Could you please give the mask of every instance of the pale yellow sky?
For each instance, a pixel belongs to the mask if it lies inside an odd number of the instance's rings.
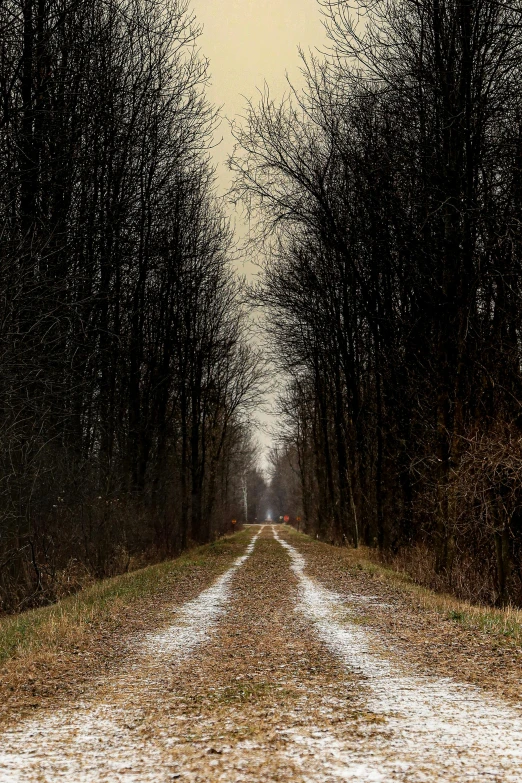
[[[192,5],[199,21],[204,28],[201,44],[203,54],[210,59],[211,83],[209,93],[210,100],[217,105],[223,105],[223,113],[231,119],[242,112],[245,102],[244,97],[255,97],[256,88],[262,88],[266,81],[274,95],[281,95],[286,89],[285,75],[287,71],[293,81],[299,81],[299,67],[298,46],[306,50],[320,45],[325,41],[317,0],[192,0]],[[218,161],[224,161],[231,150],[232,141],[223,124],[224,143],[216,153]]]
[[[282,96],[287,90],[286,73],[294,84],[300,83],[298,46],[306,51],[324,44],[325,36],[317,0],[191,0],[198,20],[203,26],[203,35],[200,41],[202,52],[210,61],[211,82],[208,90],[210,102],[222,107],[223,120],[217,135],[222,141],[214,152],[222,192],[226,190],[230,180],[225,161],[234,147],[227,120],[232,120],[243,114],[247,97],[256,99],[256,91],[267,83],[274,98]]]
[[[223,140],[214,151],[221,193],[226,192],[230,183],[230,176],[225,163],[233,148],[233,141],[227,120],[232,120],[243,114],[246,98],[255,98],[257,88],[262,89],[267,83],[274,98],[281,97],[287,90],[286,73],[294,84],[300,83],[298,46],[306,51],[324,45],[325,37],[317,0],[192,0],[193,9],[204,29],[200,43],[203,54],[210,60],[211,83],[209,89],[209,100],[222,108],[223,120],[217,137]],[[238,272],[250,277],[257,272],[255,265],[245,258],[238,263]],[[240,214],[231,214],[239,237],[246,234],[247,228]],[[260,411],[258,417],[264,427],[275,427],[275,418],[269,414]],[[257,436],[265,451],[271,443],[270,435],[261,428]]]

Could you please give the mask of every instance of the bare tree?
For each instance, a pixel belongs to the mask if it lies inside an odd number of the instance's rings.
[[[464,551],[479,562],[495,563],[501,583],[497,538],[476,533],[481,547],[463,538],[459,521],[468,508],[455,482],[470,445],[470,432],[520,425],[520,317],[520,183],[521,29],[518,10],[498,3],[418,0],[353,4],[345,0],[323,3],[331,47],[326,57],[303,59],[307,86],[276,105],[265,92],[258,106],[250,105],[245,124],[236,128],[237,150],[230,163],[236,174],[235,195],[261,220],[261,237],[271,250],[257,300],[269,308],[275,360],[290,382],[283,406],[302,465],[303,500],[309,524],[326,538],[377,545],[385,552],[423,542],[435,553],[435,570],[451,584],[451,575]],[[518,549],[516,524],[504,549],[509,560]],[[511,600],[522,595],[510,580]]]

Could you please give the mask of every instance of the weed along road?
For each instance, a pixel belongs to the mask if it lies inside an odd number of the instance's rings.
[[[4,709],[0,740],[0,783],[35,781],[117,782],[165,781],[384,781],[424,782],[429,781],[522,781],[522,722],[519,645],[485,627],[478,615],[465,623],[449,618],[448,608],[383,571],[361,567],[350,552],[320,544],[284,526],[266,524],[236,534],[223,545],[218,565],[208,566],[212,555],[204,555],[172,581],[173,588],[121,607],[125,627],[98,633],[90,655],[68,657],[63,650],[20,655],[5,665],[10,678],[21,665],[32,671],[30,693]],[[65,658],[70,687],[44,690]],[[117,655],[112,636],[119,635]]]

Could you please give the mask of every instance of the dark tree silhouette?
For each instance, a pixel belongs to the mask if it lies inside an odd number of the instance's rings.
[[[522,586],[513,566],[520,550],[520,493],[513,469],[520,446],[521,364],[520,173],[522,28],[518,9],[492,0],[396,0],[352,5],[346,0],[325,0],[323,7],[331,46],[327,56],[303,58],[307,85],[277,106],[266,92],[258,106],[250,105],[246,124],[236,128],[238,147],[231,164],[236,173],[235,192],[260,219],[262,238],[272,248],[257,299],[269,308],[275,360],[290,380],[282,405],[301,465],[303,502],[309,528],[332,540],[380,546],[382,553],[427,546],[431,560],[424,579],[488,601],[522,600]],[[480,469],[470,463],[490,443],[507,460],[504,480],[499,468],[490,495],[463,491],[463,477]],[[458,575],[466,568],[477,576],[464,587]],[[499,498],[507,493],[511,501],[499,511]]]
[[[0,434],[0,609],[15,609],[54,598],[70,584],[79,562],[97,577],[128,567],[134,556],[160,557],[186,546],[189,540],[207,541],[227,526],[233,495],[231,466],[250,438],[243,417],[256,401],[260,373],[258,356],[247,348],[240,291],[229,267],[231,233],[216,198],[208,151],[216,118],[204,95],[208,67],[197,51],[198,28],[185,0],[6,0],[0,4]]]

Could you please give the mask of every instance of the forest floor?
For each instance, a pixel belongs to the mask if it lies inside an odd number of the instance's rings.
[[[120,622],[98,627],[78,641],[75,655],[57,648],[35,656],[14,656],[0,670],[0,698],[4,707],[0,731],[0,782],[53,781],[136,783],[172,781],[303,781],[407,782],[522,781],[522,685],[519,637],[464,623],[408,585],[377,569],[363,568],[350,551],[321,544],[284,527],[267,525],[240,533],[215,555],[210,551],[150,595],[122,604]]]

